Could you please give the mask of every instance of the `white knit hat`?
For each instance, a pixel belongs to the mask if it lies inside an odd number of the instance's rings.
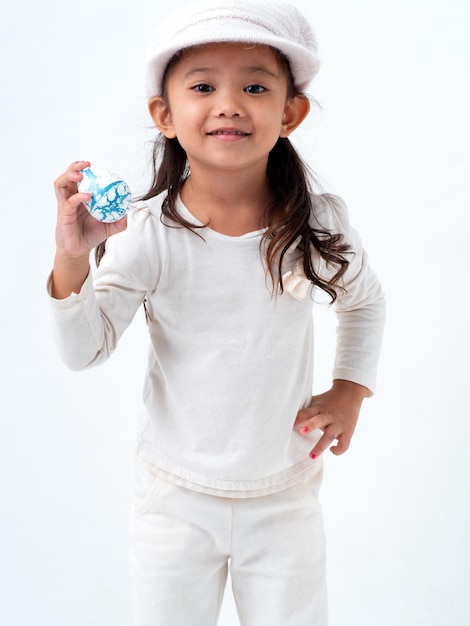
[[[154,34],[149,47],[146,69],[146,91],[148,97],[161,95],[164,72],[171,58],[178,52],[189,47],[216,42],[261,44],[270,46],[279,50],[288,58],[295,86],[300,92],[304,91],[319,69],[316,40],[308,22],[298,9],[291,5],[272,0],[210,0],[200,3],[187,5],[171,15],[160,24]]]

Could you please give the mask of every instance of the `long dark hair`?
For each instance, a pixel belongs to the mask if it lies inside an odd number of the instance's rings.
[[[266,208],[265,222],[268,226],[262,238],[261,247],[265,252],[266,267],[275,291],[283,292],[282,262],[286,253],[298,238],[297,249],[302,252],[304,275],[316,286],[328,294],[332,303],[336,300],[340,287],[341,278],[347,269],[349,262],[345,256],[351,248],[344,240],[342,234],[329,232],[318,224],[318,228],[312,226],[312,216],[315,217],[315,205],[320,203],[319,196],[312,191],[314,176],[297,152],[288,138],[279,138],[268,157],[267,170],[268,182],[273,200]],[[177,199],[190,170],[186,153],[177,138],[169,139],[159,134],[153,142],[151,156],[152,177],[149,189],[140,199],[146,201],[166,191],[162,206],[162,214],[179,226],[187,228],[196,233],[199,226],[187,221],[177,210]],[[327,267],[335,270],[329,279],[320,276],[315,269],[314,256],[316,252],[325,262]],[[280,63],[285,67],[289,82],[289,97],[296,95],[288,60],[276,50]],[[104,252],[105,242],[96,249],[95,257],[98,264]],[[168,65],[164,79],[164,87],[170,70],[181,54],[177,54]],[[333,197],[322,194],[322,204],[335,202]],[[162,97],[166,98],[165,89]]]
[[[345,256],[349,249],[341,233],[332,233],[320,227],[316,228],[311,226],[311,215],[315,213],[315,200],[318,196],[313,193],[311,183],[313,176],[288,138],[279,138],[268,158],[267,173],[269,186],[274,200],[266,209],[266,222],[268,226],[262,238],[262,247],[265,251],[267,270],[272,280],[282,294],[282,262],[285,255],[296,239],[300,238],[297,248],[302,251],[304,274],[311,282],[329,295],[332,303],[336,299],[340,280],[349,263]],[[162,204],[162,214],[178,225],[194,231],[199,227],[181,216],[177,208],[177,200],[189,171],[186,154],[177,139],[168,139],[160,134],[153,143],[151,159],[153,174],[149,190],[139,199],[148,200],[166,190],[166,195]],[[318,275],[315,269],[312,248],[329,266],[333,266],[336,270],[331,278],[327,280]],[[323,201],[334,203],[334,199],[330,196],[322,195]]]

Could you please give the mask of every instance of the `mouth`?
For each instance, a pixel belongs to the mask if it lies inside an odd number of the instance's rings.
[[[248,133],[240,130],[234,129],[219,129],[206,133],[210,136],[228,136],[243,137],[248,136],[252,133]]]

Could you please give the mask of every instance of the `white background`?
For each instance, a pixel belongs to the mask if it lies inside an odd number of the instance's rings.
[[[470,4],[465,0],[314,0],[296,0],[311,21],[318,38],[323,67],[310,92],[323,107],[315,109],[293,138],[327,190],[344,196],[387,293],[388,318],[377,393],[366,403],[351,450],[340,459],[326,453],[326,474],[322,495],[328,537],[331,626],[467,626],[470,622],[470,496],[468,327],[469,129]],[[1,313],[0,476],[0,623],[6,626],[122,626],[130,624],[130,585],[127,560],[127,526],[130,492],[130,464],[146,351],[144,319],[140,313],[111,361],[95,371],[72,373],[61,364],[53,346],[44,284],[54,255],[55,203],[52,180],[72,161],[83,158],[121,174],[139,195],[146,187],[146,143],[152,136],[143,89],[143,61],[147,40],[168,4],[152,0],[83,0],[76,2],[26,0],[2,3],[0,10],[0,98],[2,220],[0,227],[2,302]],[[318,310],[316,391],[328,386],[334,339],[331,312]],[[228,592],[220,626],[238,624]]]

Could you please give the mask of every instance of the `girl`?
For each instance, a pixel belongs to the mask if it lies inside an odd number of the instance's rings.
[[[144,413],[136,449],[135,492],[130,534],[136,625],[141,626],[215,626],[230,566],[234,596],[242,626],[326,626],[327,618],[324,535],[318,498],[324,450],[342,454],[348,449],[363,399],[372,394],[385,312],[382,292],[340,198],[312,193],[308,172],[288,138],[309,113],[309,99],[303,94],[318,69],[317,47],[308,23],[294,7],[278,3],[222,0],[185,8],[161,24],[151,44],[146,70],[149,111],[160,136],[155,144],[153,182],[149,191],[119,223],[103,224],[90,217],[82,203],[89,197],[76,189],[88,161],[75,162],[54,183],[58,201],[57,250],[49,286],[59,349],[65,362],[73,369],[95,366],[109,357],[138,308],[144,304],[150,337],[149,359],[144,389]],[[339,322],[332,389],[312,398],[312,302],[316,291],[323,290],[335,304]],[[96,247],[98,266],[92,277],[88,255]]]

